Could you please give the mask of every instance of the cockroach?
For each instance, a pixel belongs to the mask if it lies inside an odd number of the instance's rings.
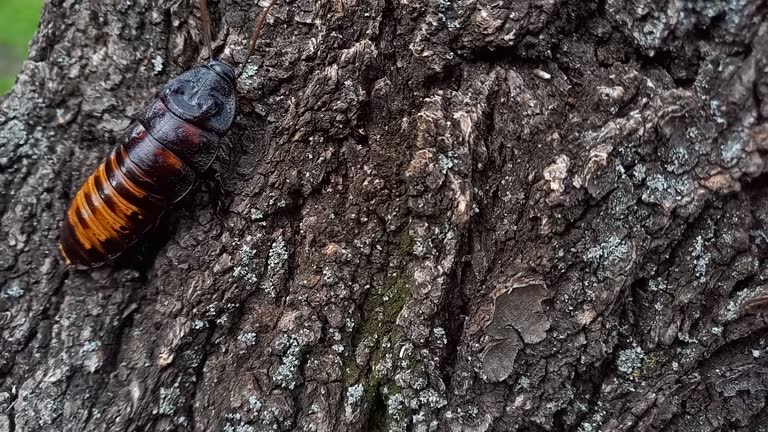
[[[136,117],[116,146],[77,192],[66,214],[60,237],[59,249],[68,265],[80,269],[94,268],[111,261],[124,252],[154,226],[168,207],[182,199],[192,188],[200,175],[209,168],[218,152],[220,142],[232,125],[237,114],[236,93],[237,81],[254,50],[270,10],[277,1],[272,0],[257,21],[252,35],[248,53],[238,73],[227,63],[213,58],[207,0],[200,0],[200,12],[205,42],[208,48],[209,62],[202,66],[191,69],[172,79],[164,86],[158,99],[151,102]]]

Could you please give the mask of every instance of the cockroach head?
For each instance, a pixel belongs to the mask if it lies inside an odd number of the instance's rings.
[[[223,135],[228,131],[234,121],[236,113],[236,99],[235,76],[234,70],[228,65],[217,60],[213,60],[207,65],[192,69],[180,75],[167,83],[162,92],[161,99],[171,112],[184,120],[210,132]]]
[[[226,63],[213,59],[205,66],[212,70],[232,84],[234,88],[236,85],[236,77],[234,69]]]

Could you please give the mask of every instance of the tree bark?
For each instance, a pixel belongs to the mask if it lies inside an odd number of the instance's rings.
[[[92,271],[67,271],[57,251],[57,236],[69,200],[141,108],[153,98],[166,80],[206,60],[196,2],[187,0],[49,0],[16,89],[1,102],[0,117],[0,431],[434,431],[767,431],[768,349],[765,315],[749,301],[768,292],[768,123],[768,5],[764,1],[590,0],[511,1],[467,0],[282,1],[274,8],[262,41],[239,82],[239,117],[209,178],[165,217],[154,233],[112,265]],[[249,0],[212,1],[215,49],[231,64],[243,58],[254,16],[264,7]]]

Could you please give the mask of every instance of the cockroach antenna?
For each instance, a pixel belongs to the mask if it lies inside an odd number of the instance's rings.
[[[266,22],[266,19],[269,13],[272,8],[277,2],[277,0],[271,0],[269,4],[266,8],[261,14],[256,24],[253,32],[251,38],[250,46],[248,52],[239,69],[236,75],[236,79],[243,73],[244,69],[253,53],[254,49],[255,51],[256,44],[260,37],[260,35]]]
[[[745,311],[752,313],[757,313],[765,310],[768,306],[768,294],[761,294],[747,301],[745,305]]]
[[[208,51],[208,59],[211,60],[213,55],[212,49],[211,32],[211,22],[209,13],[208,9],[207,0],[200,0],[199,6],[203,31],[204,42],[207,47]]]

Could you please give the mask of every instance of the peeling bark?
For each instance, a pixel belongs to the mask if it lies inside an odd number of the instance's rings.
[[[168,79],[205,60],[196,2],[177,0],[49,1],[16,88],[0,105],[0,431],[204,431],[250,432],[266,430],[563,431],[757,431],[766,428],[768,345],[764,312],[745,305],[768,290],[768,167],[768,7],[764,1],[467,1],[281,2],[275,8],[257,52],[240,80],[240,116],[208,180],[171,211],[155,233],[112,266],[89,272],[66,271],[55,246],[68,201],[130,121]],[[215,49],[230,63],[244,56],[251,23],[261,7],[247,0],[211,1]]]

